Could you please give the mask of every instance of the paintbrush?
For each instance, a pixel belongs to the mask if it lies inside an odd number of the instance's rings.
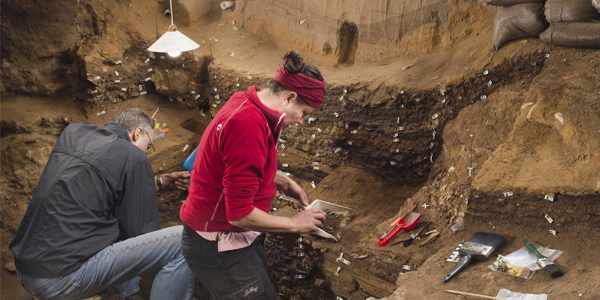
[[[410,237],[410,238],[403,242],[403,244],[406,248],[407,247],[412,243],[415,238],[419,236],[429,227],[432,222],[430,222],[427,224],[422,228],[415,234]]]
[[[505,238],[500,235],[490,233],[476,232],[459,250],[461,257],[457,264],[448,274],[444,279],[444,283],[446,283],[455,275],[469,266],[472,260],[482,261],[486,260],[489,256],[503,245]]]
[[[537,262],[539,266],[543,268],[550,277],[555,278],[562,276],[564,273],[551,259],[541,254],[536,248],[533,244],[526,240],[524,240],[525,245],[527,249],[531,252],[538,258]]]

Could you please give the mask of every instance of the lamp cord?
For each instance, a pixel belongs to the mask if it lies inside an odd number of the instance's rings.
[[[172,0],[170,0],[171,17],[171,25],[173,25],[173,11],[172,4]]]

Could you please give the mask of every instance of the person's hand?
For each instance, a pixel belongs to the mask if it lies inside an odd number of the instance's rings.
[[[161,175],[163,183],[163,186],[167,189],[176,189],[184,191],[187,190],[191,183],[190,176],[189,172],[185,171],[175,172]]]
[[[275,181],[276,186],[284,193],[282,194],[298,199],[305,206],[309,205],[307,196],[305,191],[293,180],[281,172],[277,172],[276,176]],[[288,201],[288,205],[290,205],[295,208],[298,208],[296,204],[292,201]]]
[[[301,202],[304,206],[308,206],[309,204],[307,195],[303,188],[301,187],[294,181],[290,178],[286,189],[282,189],[282,190],[284,194],[295,198],[301,201]],[[296,204],[292,200],[291,204],[294,209],[298,208]]]
[[[291,219],[295,226],[294,232],[299,233],[311,232],[317,230],[322,224],[325,220],[325,212],[320,209],[308,209],[301,211],[297,214],[291,218]]]

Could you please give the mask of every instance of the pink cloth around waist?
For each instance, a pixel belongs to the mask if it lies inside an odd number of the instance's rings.
[[[217,245],[218,247],[218,252],[222,252],[240,249],[244,248],[252,244],[255,240],[261,233],[254,231],[238,232],[230,231],[226,233],[221,231],[222,232],[206,232],[196,231],[201,237],[207,240],[212,241],[218,241]]]

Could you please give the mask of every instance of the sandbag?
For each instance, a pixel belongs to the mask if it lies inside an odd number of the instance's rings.
[[[484,3],[495,6],[505,6],[517,4],[526,3],[543,2],[547,0],[484,0]]]
[[[548,0],[545,5],[545,14],[546,20],[550,23],[582,22],[600,18],[600,12],[596,9],[592,3],[592,0]]]
[[[539,36],[541,40],[548,44],[560,46],[579,48],[591,48],[600,49],[600,23],[596,22],[586,22],[582,23],[553,24]]]
[[[600,0],[592,0],[592,3],[595,8],[600,12]]]
[[[502,46],[511,41],[519,39],[534,37],[538,37],[540,33],[544,31],[548,26],[544,19],[542,8],[542,2],[536,3],[525,3],[502,7],[497,11],[494,21],[494,46],[495,50],[499,50]]]

